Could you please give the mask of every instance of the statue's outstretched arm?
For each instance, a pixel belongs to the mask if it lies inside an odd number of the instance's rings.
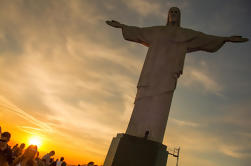
[[[209,35],[199,32],[194,31],[190,31],[194,36],[192,39],[188,41],[187,46],[187,52],[200,51],[215,52],[221,48],[226,42],[245,42],[249,40],[247,38],[243,38],[240,36],[223,37],[211,35]]]
[[[122,28],[126,25],[120,23],[120,22],[113,20],[107,20],[106,23],[111,26],[117,28]]]
[[[126,25],[114,20],[109,20],[105,22],[111,26],[116,28],[120,28],[122,29],[122,33],[125,40],[136,42],[144,45],[145,46],[149,47],[154,37],[154,27],[146,27],[140,28],[142,27],[130,26]]]
[[[247,38],[243,38],[242,36],[230,36],[232,37],[227,37],[225,38],[225,42],[246,42],[250,39]]]

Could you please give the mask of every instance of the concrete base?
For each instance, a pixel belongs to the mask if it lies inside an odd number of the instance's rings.
[[[149,140],[146,139],[128,135],[129,134],[118,134],[117,137],[113,138],[112,142],[110,146],[109,150],[104,163],[104,166],[166,166],[167,161],[168,153],[166,150],[166,146],[160,143]]]

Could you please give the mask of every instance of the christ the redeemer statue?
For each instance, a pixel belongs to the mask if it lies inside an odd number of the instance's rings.
[[[240,36],[224,37],[209,35],[193,30],[180,27],[180,10],[176,7],[171,7],[168,14],[167,24],[164,26],[160,26],[146,27],[142,28],[133,26],[128,26],[115,21],[106,21],[107,24],[113,27],[122,29],[124,39],[142,44],[149,48],[146,57],[137,87],[137,94],[133,111],[126,133],[133,136],[142,137],[147,135],[147,139],[162,143],[167,122],[172,99],[175,88],[176,88],[177,80],[183,72],[184,61],[186,53],[197,51],[201,51],[214,52],[221,48],[225,42],[245,42],[249,40]]]

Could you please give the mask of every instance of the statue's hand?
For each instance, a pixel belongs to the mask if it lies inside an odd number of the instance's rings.
[[[123,26],[123,24],[122,24],[117,21],[113,20],[109,21],[107,19],[106,23],[111,26],[117,28],[122,28]]]
[[[228,38],[228,41],[231,42],[247,42],[249,39],[248,38],[244,38],[241,36],[232,36]]]

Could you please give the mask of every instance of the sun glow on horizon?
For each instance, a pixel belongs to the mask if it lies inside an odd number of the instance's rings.
[[[41,147],[42,143],[41,138],[37,136],[34,136],[30,138],[29,141],[29,145],[36,145],[39,149]]]

